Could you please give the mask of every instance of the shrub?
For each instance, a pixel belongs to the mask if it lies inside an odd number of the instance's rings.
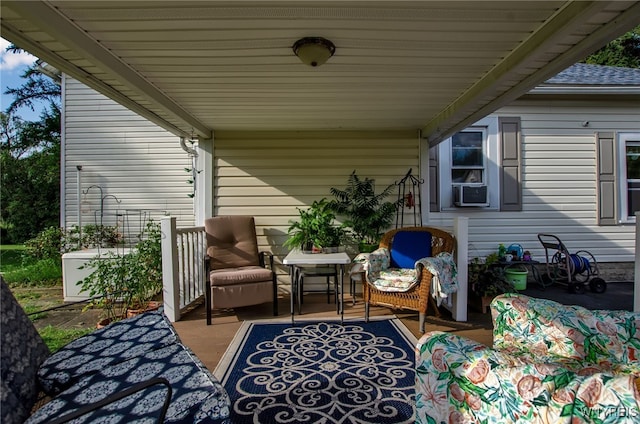
[[[30,258],[37,259],[53,259],[60,260],[62,255],[67,252],[78,250],[82,248],[105,247],[113,247],[123,242],[123,237],[118,231],[117,227],[96,225],[88,225],[84,227],[81,233],[77,226],[73,226],[66,230],[59,227],[49,227],[41,232],[36,237],[25,242],[25,255]]]
[[[26,241],[25,244],[25,255],[31,258],[39,260],[42,259],[60,259],[62,254],[62,245],[65,234],[64,229],[57,227],[49,227],[39,233],[36,237]]]
[[[122,317],[127,308],[142,308],[154,297],[162,291],[161,231],[159,224],[152,221],[147,224],[145,232],[138,243],[126,254],[118,254],[114,252],[109,252],[105,255],[91,259],[84,267],[92,268],[93,272],[81,282],[82,291],[87,292],[90,297],[103,296],[95,301],[91,305],[105,309],[106,318],[117,319]]]

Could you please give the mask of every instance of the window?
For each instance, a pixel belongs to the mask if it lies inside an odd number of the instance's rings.
[[[619,190],[621,222],[635,222],[635,213],[640,210],[640,134],[636,133],[620,133],[618,142],[620,162],[619,166],[620,172],[620,179]]]
[[[497,139],[497,118],[487,118],[478,122],[471,127],[456,133],[450,138],[436,146],[439,165],[439,202],[441,210],[453,210],[471,205],[479,205],[484,208],[497,208],[499,204],[499,189],[497,159],[498,144]],[[467,199],[465,194],[472,194]]]
[[[521,150],[520,117],[497,117],[493,116],[482,119],[470,127],[455,134],[430,150],[429,159],[429,184],[430,208],[431,212],[448,211],[459,211],[463,208],[486,210],[517,211],[522,210],[521,179]]]
[[[451,177],[452,183],[485,183],[486,173],[485,168],[486,150],[485,146],[486,140],[486,131],[483,129],[470,129],[455,133],[450,142],[451,148]]]

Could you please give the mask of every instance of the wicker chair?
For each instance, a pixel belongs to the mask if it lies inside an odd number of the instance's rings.
[[[429,301],[433,305],[435,316],[440,315],[434,299],[430,294],[432,275],[425,267],[420,266],[419,283],[408,290],[404,292],[383,291],[379,290],[369,282],[367,274],[366,283],[363,287],[365,306],[365,318],[368,322],[370,305],[384,306],[396,309],[406,309],[419,312],[419,326],[421,334],[425,332],[425,319]],[[384,234],[379,244],[379,248],[386,248],[392,251],[394,237],[401,232],[426,232],[431,233],[431,257],[443,252],[454,253],[455,239],[453,235],[443,230],[431,227],[407,227],[392,230]]]

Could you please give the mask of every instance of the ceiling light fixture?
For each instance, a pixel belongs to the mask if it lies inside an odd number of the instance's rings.
[[[330,41],[321,37],[305,37],[295,42],[292,48],[295,55],[298,56],[301,61],[307,65],[314,67],[324,64],[335,52],[335,45]]]

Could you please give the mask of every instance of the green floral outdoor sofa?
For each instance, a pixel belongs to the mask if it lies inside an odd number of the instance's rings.
[[[505,294],[495,298],[491,305],[494,333],[493,349],[457,335],[441,332],[428,332],[418,341],[416,355],[416,398],[417,422],[422,423],[623,423],[640,423],[640,397],[637,385],[640,380],[640,314],[627,311],[592,311],[576,306],[565,306],[556,302],[515,294]]]

